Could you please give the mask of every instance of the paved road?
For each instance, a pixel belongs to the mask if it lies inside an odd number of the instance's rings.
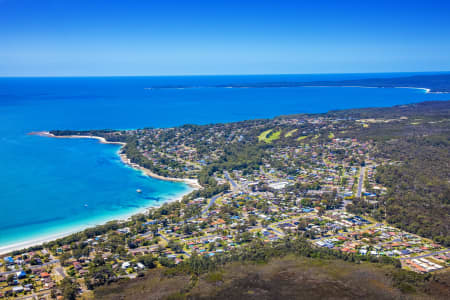
[[[237,185],[231,177],[230,177],[228,172],[226,171],[224,171],[224,174],[226,178],[231,184],[233,188],[238,189],[238,186]]]
[[[31,266],[30,269],[32,270],[40,268],[57,263],[59,262],[58,258],[47,263],[45,263],[41,265]],[[19,269],[0,273],[0,276],[7,275],[19,272],[23,270],[22,268]]]
[[[211,199],[205,208],[201,211],[200,216],[205,214],[207,213],[209,209],[221,195],[222,194],[219,194],[215,196],[211,198]],[[187,220],[187,221],[191,221],[198,218],[198,216],[195,216],[188,219]]]
[[[216,234],[213,235],[211,235],[200,237],[196,237],[185,239],[185,241],[200,241],[202,242],[206,240],[221,238],[222,237]]]
[[[66,275],[63,268],[62,267],[58,267],[54,269],[57,271],[55,272],[60,273],[58,274],[64,278],[66,277]]]
[[[330,236],[320,237],[312,241],[321,241],[321,240],[334,238],[340,236],[347,236],[354,232],[363,231],[374,228],[383,226],[385,224],[380,223],[376,223],[360,229],[349,230],[349,231],[336,234]]]
[[[206,207],[201,211],[201,215],[202,215],[208,212],[209,209],[214,203],[221,195],[220,193],[219,195],[217,195],[211,198],[211,199]]]
[[[267,229],[272,231],[276,234],[283,237],[285,236],[285,233],[274,228],[274,226],[277,224],[273,223],[265,227],[261,225],[253,226],[249,226],[247,231],[254,230],[263,229]]]
[[[168,154],[169,153],[161,152],[161,151],[157,153],[164,158],[164,156],[175,161],[183,163],[187,165],[193,166],[198,169],[201,169],[202,167],[200,164],[190,161],[182,159],[182,158]],[[149,159],[151,159],[151,156],[149,155],[144,155]]]
[[[266,227],[279,235],[283,237],[284,235],[285,237],[285,233],[273,228],[274,227],[268,226]]]
[[[159,236],[167,242],[169,242],[169,239],[164,236],[163,234],[159,233]]]
[[[168,243],[169,243],[169,239],[163,235],[161,234],[158,235],[163,239]],[[188,257],[192,256],[191,255],[185,251],[183,249],[181,253],[186,255]]]
[[[42,291],[28,295],[18,298],[16,299],[21,300],[25,300],[30,299],[34,300],[41,299],[51,299],[50,296],[51,292],[48,290],[44,291]]]
[[[131,250],[133,250],[133,252],[141,251],[142,252],[154,250],[158,248],[159,244],[154,244],[154,245],[142,247],[136,248]]]
[[[398,258],[401,260],[415,259],[424,258],[430,256],[432,256],[448,252],[450,251],[450,249],[446,249],[444,250],[443,250],[427,254],[419,256],[411,257],[404,257]]]
[[[357,197],[361,198],[363,184],[365,172],[365,166],[361,167],[361,168],[358,184]]]

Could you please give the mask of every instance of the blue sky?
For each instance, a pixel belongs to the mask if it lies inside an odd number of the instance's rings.
[[[269,0],[251,1],[192,1],[46,0],[0,0],[0,76],[166,75],[320,73],[427,71],[450,71],[450,1],[345,1],[273,1]]]

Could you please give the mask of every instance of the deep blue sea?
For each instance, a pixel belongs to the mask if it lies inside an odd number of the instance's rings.
[[[274,117],[281,114],[323,112],[333,109],[379,106],[387,106],[432,100],[450,100],[449,94],[427,94],[421,89],[394,89],[326,87],[268,88],[207,88],[212,85],[241,83],[302,81],[405,76],[410,74],[399,73],[395,74],[334,74],[310,75],[219,76],[165,77],[45,78],[0,78],[0,247],[76,230],[135,213],[146,207],[157,205],[187,192],[191,189],[182,183],[174,183],[152,179],[122,164],[116,154],[119,146],[99,144],[96,140],[72,139],[55,139],[26,135],[32,131],[59,129],[126,129],[148,127],[166,127],[191,123],[202,124]],[[146,89],[162,85],[204,86],[203,88],[183,89]],[[142,194],[136,193],[136,189],[142,189]]]

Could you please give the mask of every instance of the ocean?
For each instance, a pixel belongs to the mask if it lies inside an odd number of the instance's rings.
[[[215,88],[210,86],[238,83],[277,82],[371,78],[403,76],[415,74],[395,73],[391,74],[337,74],[303,75],[217,76],[45,78],[0,78],[0,253],[12,245],[71,232],[134,214],[149,206],[156,206],[189,192],[191,188],[184,184],[152,179],[122,164],[116,153],[120,146],[100,144],[97,140],[85,139],[56,139],[27,135],[28,132],[57,129],[128,129],[148,127],[167,127],[185,124],[203,124],[272,117],[284,114],[325,112],[329,110],[363,107],[378,107],[432,100],[448,100],[450,96],[443,94],[428,94],[419,89],[367,88],[345,87],[248,88]],[[176,89],[151,89],[153,86],[196,86],[200,88]]]

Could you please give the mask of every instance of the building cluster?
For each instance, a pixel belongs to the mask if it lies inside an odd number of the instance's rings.
[[[113,278],[134,278],[145,269],[178,264],[194,254],[213,256],[241,247],[256,239],[269,243],[288,236],[308,238],[314,247],[331,249],[362,256],[387,256],[400,259],[403,267],[418,272],[430,272],[447,267],[450,262],[450,251],[431,241],[379,222],[368,216],[358,215],[346,211],[346,207],[354,199],[376,203],[386,190],[376,182],[376,167],[387,162],[374,157],[375,148],[371,142],[336,136],[358,122],[346,120],[304,116],[299,118],[244,122],[203,126],[188,126],[164,129],[148,129],[111,133],[111,135],[125,135],[127,139],[134,138],[139,152],[152,162],[155,167],[166,171],[168,176],[184,178],[197,176],[203,168],[221,160],[225,152],[230,150],[226,146],[246,146],[259,143],[265,146],[257,151],[264,151],[258,168],[215,169],[212,176],[218,184],[228,183],[231,189],[211,197],[196,197],[163,206],[127,221],[119,222],[108,231],[61,245],[44,246],[41,250],[4,256],[0,265],[0,297],[21,296],[32,293],[47,297],[63,277],[70,277],[80,283],[81,292],[87,291],[100,265]]]

